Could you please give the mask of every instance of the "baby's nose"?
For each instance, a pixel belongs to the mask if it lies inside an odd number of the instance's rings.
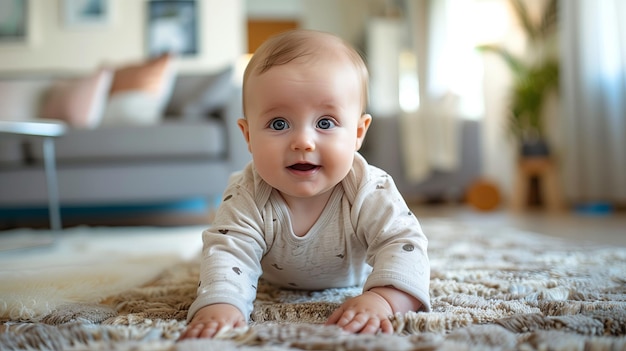
[[[294,134],[291,147],[295,151],[315,151],[315,141],[312,133],[306,130],[302,130]]]

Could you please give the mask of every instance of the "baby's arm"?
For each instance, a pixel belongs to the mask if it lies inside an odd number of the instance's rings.
[[[390,287],[375,287],[365,292],[361,295],[348,300],[342,304],[340,308],[334,311],[326,323],[326,325],[335,324],[346,331],[354,333],[373,334],[380,330],[384,333],[393,333],[393,327],[389,318],[396,313],[404,313],[410,311],[417,311],[422,307],[422,303],[414,297],[400,290]]]
[[[204,307],[198,310],[182,335],[179,339],[198,338],[213,338],[222,328],[227,327],[233,328],[245,326],[247,323],[242,313],[235,306],[228,304],[213,304]]]

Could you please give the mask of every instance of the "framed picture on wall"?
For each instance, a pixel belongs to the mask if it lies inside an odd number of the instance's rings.
[[[195,0],[150,0],[147,4],[147,50],[150,57],[158,56],[163,53],[168,52],[181,56],[197,55],[199,53],[198,40],[198,31],[197,4]]]
[[[0,43],[15,43],[19,44],[28,42],[28,0],[0,0]]]
[[[71,29],[99,28],[106,27],[110,20],[110,0],[62,0],[62,22],[65,27]]]

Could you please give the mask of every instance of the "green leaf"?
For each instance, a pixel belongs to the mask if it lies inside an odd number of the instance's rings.
[[[488,52],[496,54],[502,58],[503,60],[515,75],[518,75],[527,70],[522,60],[516,57],[506,49],[500,46],[496,45],[482,45],[477,47],[477,49],[484,52]]]

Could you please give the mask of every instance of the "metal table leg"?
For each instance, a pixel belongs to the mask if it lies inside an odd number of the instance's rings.
[[[58,184],[56,170],[55,158],[54,139],[50,137],[43,137],[43,148],[45,172],[48,197],[49,215],[50,225],[52,230],[61,230],[62,228],[59,199]]]

